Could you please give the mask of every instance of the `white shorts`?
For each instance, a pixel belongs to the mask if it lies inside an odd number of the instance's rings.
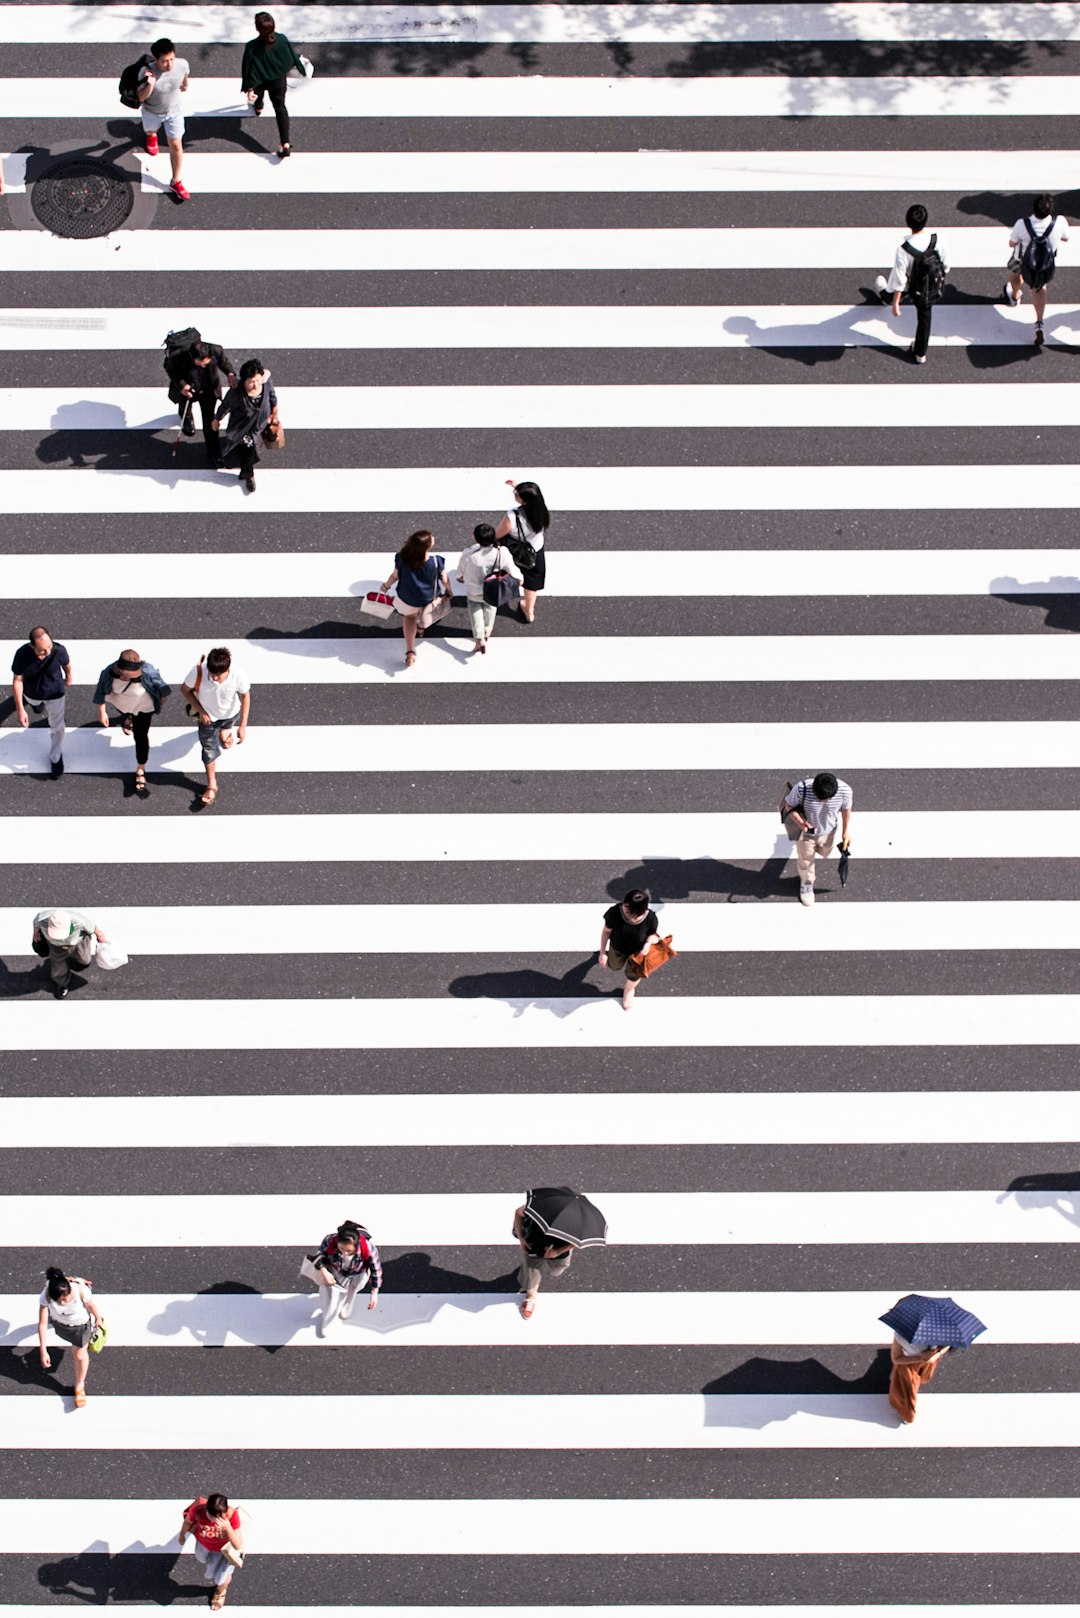
[[[145,105],[140,109],[144,131],[149,134],[157,133],[163,126],[167,139],[182,139],[185,133],[185,116],[179,112],[160,114],[152,112]]]

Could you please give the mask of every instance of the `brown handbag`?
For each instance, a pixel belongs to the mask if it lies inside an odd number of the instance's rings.
[[[656,940],[649,948],[630,957],[630,963],[635,964],[636,970],[632,977],[633,982],[646,978],[676,956],[677,952],[672,946],[672,935],[666,935],[668,937]]]
[[[261,434],[263,443],[267,448],[280,449],[285,448],[285,430],[279,422],[276,427],[269,422]]]

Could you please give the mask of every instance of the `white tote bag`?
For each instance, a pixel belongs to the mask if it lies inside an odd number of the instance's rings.
[[[313,78],[315,70],[314,65],[308,57],[300,53],[298,57],[304,77],[309,80]]]
[[[99,967],[108,971],[115,970],[127,964],[130,956],[109,939],[98,943],[94,958]]]

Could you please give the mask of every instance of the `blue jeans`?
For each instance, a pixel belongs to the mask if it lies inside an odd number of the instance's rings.
[[[198,735],[201,748],[202,763],[205,765],[218,759],[222,751],[221,732],[230,729],[239,723],[240,716],[239,712],[220,720],[213,721],[208,725],[198,724]]]

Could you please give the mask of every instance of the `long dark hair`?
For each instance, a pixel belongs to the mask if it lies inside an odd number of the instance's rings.
[[[515,494],[519,497],[523,512],[533,532],[538,533],[546,531],[550,525],[550,515],[538,485],[530,480],[515,484]]]
[[[255,14],[254,23],[262,42],[266,45],[272,45],[276,42],[275,23],[273,16],[267,12],[261,11]]]
[[[417,530],[408,536],[399,554],[401,566],[410,570],[416,570],[425,565],[429,550],[434,541],[434,535],[429,530]]]
[[[47,1294],[52,1301],[60,1302],[69,1296],[71,1289],[71,1283],[63,1270],[53,1266],[46,1268]]]
[[[207,1496],[204,1510],[208,1517],[220,1517],[229,1513],[229,1503],[227,1497],[221,1493],[212,1493]]]

